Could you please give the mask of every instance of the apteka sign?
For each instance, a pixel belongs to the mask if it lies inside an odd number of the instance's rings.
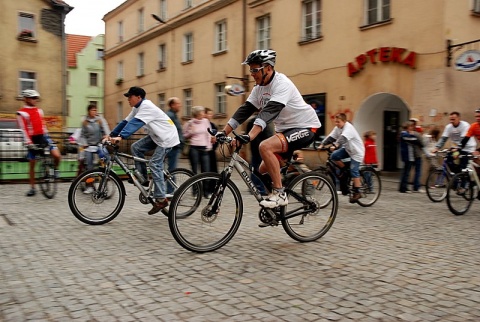
[[[476,70],[480,68],[480,51],[476,50],[469,50],[463,53],[456,59],[455,68],[460,71],[472,71]]]
[[[391,47],[380,47],[368,51],[364,54],[361,54],[355,58],[355,61],[347,64],[348,77],[352,77],[358,73],[363,69],[365,64],[369,62],[375,64],[378,62],[389,63],[389,62],[402,64],[407,66],[413,69],[416,68],[416,52],[410,51],[409,53],[405,48]]]

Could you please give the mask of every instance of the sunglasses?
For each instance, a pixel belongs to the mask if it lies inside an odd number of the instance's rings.
[[[264,68],[266,66],[263,66],[261,67],[249,69],[249,72],[252,73],[256,73]]]
[[[475,112],[476,113],[480,113],[480,109],[476,109]]]

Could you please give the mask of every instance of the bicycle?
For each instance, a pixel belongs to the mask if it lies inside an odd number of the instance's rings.
[[[154,200],[153,196],[154,188],[153,180],[149,180],[147,185],[135,175],[135,169],[129,169],[128,165],[123,162],[121,157],[131,160],[146,163],[150,160],[119,152],[119,146],[108,141],[102,145],[105,146],[110,154],[110,160],[106,162],[104,167],[85,171],[76,178],[72,183],[69,189],[68,196],[68,201],[70,209],[77,219],[87,224],[94,225],[101,225],[109,222],[115,218],[121,211],[125,202],[126,191],[123,182],[113,169],[114,163],[118,164],[128,177],[133,185],[140,191],[139,196],[139,201],[143,204],[153,204]],[[178,168],[171,171],[163,170],[164,178],[168,193],[170,188],[174,192],[184,181],[193,176],[193,172],[187,169]],[[85,192],[85,187],[91,187],[93,191],[87,195]],[[163,208],[162,213],[168,216],[168,208]],[[173,194],[167,195],[167,198],[171,198]]]
[[[425,187],[428,198],[433,202],[441,202],[446,198],[448,189],[448,183],[455,174],[456,172],[449,166],[448,160],[452,158],[452,151],[448,149],[444,149],[444,150],[436,152],[430,159],[431,164],[434,169],[428,175]],[[438,157],[442,157],[443,161],[441,165],[438,165],[437,160]]]
[[[50,153],[50,145],[45,145],[32,144],[28,146],[28,149],[37,151],[35,156],[38,166],[36,169],[36,180],[40,187],[41,192],[45,197],[49,199],[53,199],[56,194],[57,190],[57,182],[55,174],[54,161]]]
[[[468,158],[468,166],[459,173],[455,174],[448,184],[447,197],[447,204],[450,211],[455,215],[463,215],[469,210],[475,197],[475,190],[477,193],[476,198],[480,201],[480,192],[478,192],[480,185],[479,175],[480,169],[480,166],[473,160],[479,158],[471,154],[466,155],[461,155],[460,158],[464,157]]]
[[[187,250],[200,253],[217,250],[228,243],[236,233],[243,217],[243,197],[232,178],[234,170],[238,173],[257,202],[264,200],[251,178],[252,173],[268,185],[271,180],[268,174],[262,175],[240,156],[239,152],[245,143],[240,136],[232,132],[238,143],[231,153],[230,160],[227,166],[219,173],[206,173],[198,174],[189,179],[178,188],[171,202],[168,219],[170,231],[177,242]],[[293,177],[285,189],[288,197],[288,205],[272,209],[261,207],[258,216],[261,222],[267,226],[278,226],[280,221],[284,230],[292,238],[300,242],[309,242],[317,240],[327,233],[333,224],[338,210],[338,198],[335,190],[328,178],[317,172],[310,171]],[[221,145],[225,157],[225,147],[229,147],[233,137],[221,137],[216,140]],[[211,196],[207,198],[203,197],[202,188],[208,185],[213,188]],[[292,157],[280,170],[285,178],[288,173],[288,168],[293,159]]]
[[[360,171],[361,187],[358,189],[362,197],[356,201],[360,206],[369,207],[373,205],[379,198],[381,193],[382,185],[380,177],[378,173],[375,169],[376,165],[368,164],[362,164],[360,167]],[[318,150],[321,151],[327,151],[328,157],[325,165],[319,165],[319,167],[313,170],[324,174],[329,178],[334,186],[336,186],[337,179],[340,183],[340,187],[342,194],[351,196],[353,193],[353,180],[350,173],[350,162],[348,161],[344,162],[345,166],[342,170],[331,158],[332,151],[328,147],[325,147]]]

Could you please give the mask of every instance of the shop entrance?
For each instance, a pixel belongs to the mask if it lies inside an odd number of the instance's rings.
[[[399,119],[400,113],[397,111],[384,111],[383,124],[383,130],[384,146],[383,169],[386,171],[393,171],[397,169],[398,150],[398,141],[400,125]]]

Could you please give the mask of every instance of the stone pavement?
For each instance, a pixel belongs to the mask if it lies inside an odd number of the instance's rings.
[[[122,213],[110,223],[102,226],[88,226],[78,221],[70,212],[67,201],[69,183],[62,183],[55,199],[47,200],[40,193],[30,199],[24,196],[28,185],[0,185],[0,321],[327,321],[480,321],[480,202],[475,201],[471,210],[463,216],[456,217],[449,212],[446,203],[431,203],[425,194],[401,194],[396,191],[397,182],[385,178],[381,198],[371,209],[349,204],[345,197],[340,197],[339,213],[331,230],[320,240],[310,243],[299,243],[289,238],[281,227],[258,229],[258,207],[243,185],[240,185],[245,205],[245,213],[241,227],[230,243],[215,252],[200,254],[191,253],[180,247],[171,236],[166,218],[162,214],[151,216],[146,214],[150,207],[139,203],[136,190],[127,184],[127,201]]]

